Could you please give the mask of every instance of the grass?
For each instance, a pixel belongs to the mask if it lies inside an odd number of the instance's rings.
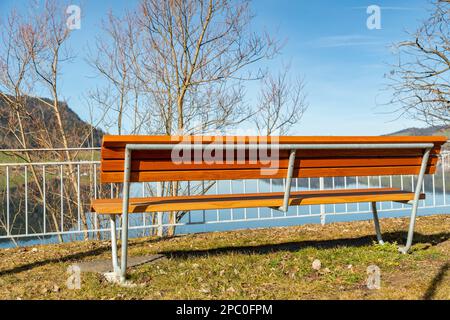
[[[67,269],[73,262],[103,259],[110,259],[109,242],[93,241],[41,246],[30,248],[14,248],[0,250],[0,296],[5,299],[450,299],[450,215],[419,217],[417,224],[415,242],[412,254],[402,255],[397,252],[396,242],[404,242],[408,219],[381,219],[385,240],[390,242],[383,246],[374,244],[373,225],[368,221],[330,224],[325,226],[318,225],[211,233],[182,236],[161,240],[154,238],[146,238],[131,240],[130,255],[162,253],[167,257],[154,263],[133,268],[129,271],[130,279],[138,285],[130,289],[107,283],[99,274],[82,273],[82,286],[80,290],[70,290],[66,287]],[[367,288],[367,267],[374,264],[381,268],[381,290],[371,290]],[[319,258],[322,266],[319,271],[312,269],[312,262]]]

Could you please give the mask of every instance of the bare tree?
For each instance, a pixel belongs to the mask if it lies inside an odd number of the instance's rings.
[[[39,31],[41,35],[36,42],[36,45],[31,48],[32,61],[32,65],[38,79],[47,89],[52,99],[51,103],[43,99],[40,100],[52,109],[57,122],[62,147],[68,148],[69,144],[62,120],[59,103],[59,80],[61,72],[61,64],[66,61],[70,60],[71,58],[65,45],[70,35],[71,30],[67,28],[65,20],[64,11],[65,6],[59,2],[46,0],[44,3],[44,7],[43,11],[39,13],[39,16],[35,16],[35,23],[39,23]],[[67,160],[72,160],[69,152],[66,153]]]
[[[1,29],[2,49],[0,55],[0,99],[3,104],[7,106],[7,111],[1,116],[7,119],[6,125],[1,128],[3,139],[13,137],[15,143],[23,149],[34,147],[37,140],[30,136],[33,134],[27,130],[27,123],[33,121],[33,117],[27,108],[30,93],[34,87],[34,77],[30,76],[32,56],[32,51],[38,48],[37,42],[41,30],[37,25],[29,21],[30,17],[21,15],[16,10],[12,10],[7,17],[5,22],[1,24]],[[43,190],[40,182],[40,175],[32,165],[30,168],[37,193],[42,200]],[[28,162],[33,162],[33,154],[27,151],[16,156]],[[53,221],[56,222],[56,216],[52,214]],[[59,223],[55,223],[56,231],[59,227]]]
[[[29,141],[24,126],[24,122],[30,116],[26,111],[25,107],[28,94],[34,86],[33,80],[29,78],[30,63],[32,58],[31,53],[31,48],[35,45],[37,30],[33,30],[31,25],[27,24],[24,17],[20,16],[16,10],[12,10],[5,22],[1,24],[1,30],[2,50],[0,56],[0,96],[13,113],[15,117],[9,118],[10,124],[4,129],[10,131],[22,148],[29,146]],[[26,154],[27,158],[31,159],[30,154]]]
[[[105,34],[96,39],[95,53],[90,55],[89,62],[99,75],[105,79],[108,85],[105,87],[99,87],[90,93],[90,97],[103,111],[107,117],[104,122],[104,125],[115,132],[120,135],[125,131],[125,127],[131,127],[125,125],[127,119],[128,123],[132,122],[132,130],[128,131],[132,133],[137,133],[138,129],[138,103],[139,91],[136,78],[132,74],[132,67],[133,63],[130,59],[134,56],[131,51],[135,50],[134,39],[138,33],[136,22],[132,14],[127,14],[122,18],[116,17],[109,11],[107,19],[103,24],[102,28]]]
[[[143,0],[137,18],[142,30],[142,54],[141,59],[136,59],[136,75],[142,82],[150,104],[156,108],[151,110],[153,123],[161,123],[160,132],[171,135],[176,134],[189,134],[226,129],[244,120],[250,114],[242,102],[243,98],[242,81],[262,78],[262,71],[253,72],[247,67],[261,60],[272,57],[278,51],[278,46],[266,35],[259,35],[251,31],[250,24],[252,17],[248,1],[204,0],[177,0],[161,2],[157,0]],[[179,182],[167,184],[166,192],[175,196],[180,192]],[[169,214],[169,224],[176,224],[184,213],[174,212]],[[168,228],[169,235],[173,234],[174,228]]]
[[[293,80],[289,78],[289,67],[285,67],[277,76],[269,75],[262,80],[262,84],[258,101],[258,108],[253,119],[260,135],[265,135],[267,136],[275,134],[280,135],[287,135],[291,130],[292,126],[298,123],[307,109],[308,105],[306,101],[305,88],[304,81],[300,78]]]
[[[73,57],[67,45],[68,40],[71,34],[71,30],[67,27],[66,22],[65,10],[69,4],[60,1],[52,0],[46,0],[43,4],[43,9],[34,16],[34,22],[39,26],[41,34],[31,52],[32,56],[32,64],[38,79],[47,90],[52,99],[50,103],[44,99],[40,99],[42,103],[47,104],[52,110],[56,121],[60,145],[66,149],[64,159],[68,161],[69,177],[73,190],[73,194],[77,194],[77,198],[79,198],[80,187],[75,176],[75,168],[72,164],[73,156],[67,149],[71,146],[63,122],[60,103],[60,80],[62,64],[71,60]],[[88,227],[85,213],[81,217],[85,232],[85,238],[88,237],[87,231]],[[69,198],[70,201],[77,201],[72,199]],[[89,138],[86,135],[85,139]]]
[[[66,45],[71,31],[66,27],[65,6],[61,1],[47,0],[43,2],[29,1],[29,8],[20,15],[14,9],[8,16],[6,23],[2,25],[2,41],[4,45],[0,50],[0,66],[1,70],[0,83],[0,100],[6,105],[8,110],[5,115],[9,123],[1,130],[5,137],[13,137],[21,148],[50,148],[61,147],[66,148],[79,146],[86,142],[92,132],[86,132],[85,136],[74,138],[73,135],[69,138],[62,114],[63,106],[60,100],[60,77],[62,64],[70,60]],[[64,188],[66,202],[70,202],[66,209],[71,210],[79,205],[77,194],[83,187],[78,185],[75,173],[75,167],[70,163],[76,156],[67,150],[63,152],[55,152],[51,155],[52,159],[69,161],[68,178],[71,188]],[[50,214],[54,231],[60,231],[60,221],[57,217],[60,210],[57,202],[47,201],[47,210]],[[36,172],[35,168],[31,166],[34,181],[37,192],[32,196],[43,201],[44,190],[41,184],[44,174]],[[43,161],[42,153],[32,153],[25,151],[14,155],[28,162],[32,162],[36,160]],[[54,195],[51,186],[47,185],[48,200]],[[52,117],[53,126],[49,126],[45,120],[47,116]],[[87,226],[86,217],[83,213],[81,217],[85,230]],[[46,113],[43,118],[36,116],[37,112]],[[36,100],[45,108],[36,108]],[[40,98],[41,94],[52,99]],[[35,107],[33,111],[31,102]]]
[[[234,1],[220,0],[142,0],[136,13],[128,13],[122,19],[109,16],[107,27],[109,33],[108,46],[100,45],[106,49],[93,64],[106,78],[113,90],[126,97],[126,92],[121,88],[133,88],[134,99],[124,100],[127,105],[116,107],[110,110],[117,115],[117,110],[133,109],[141,132],[170,135],[206,133],[226,129],[236,125],[249,118],[252,113],[249,107],[244,101],[244,82],[261,79],[266,72],[256,64],[277,54],[280,46],[266,34],[259,34],[251,30],[252,14],[247,0]],[[182,191],[179,183],[164,183],[164,194],[178,195]],[[170,213],[169,223],[173,224],[180,220],[184,213]],[[129,79],[136,79],[137,83],[130,84]],[[169,228],[169,234],[173,233],[173,228]]]
[[[241,121],[249,114],[242,102],[243,98],[242,82],[251,79],[260,79],[263,74],[261,70],[254,72],[248,67],[277,53],[278,46],[269,36],[257,34],[251,31],[250,24],[252,17],[248,1],[200,0],[183,1],[179,0],[162,2],[155,0],[143,0],[137,18],[138,22],[141,27],[141,59],[136,59],[136,74],[155,109],[149,111],[155,112],[152,118],[164,126],[158,129],[167,134],[190,133],[200,126],[205,130],[226,128]]]
[[[394,66],[388,77],[391,81],[389,88],[393,90],[392,104],[398,104],[399,108],[395,110],[401,116],[405,115],[425,122],[432,125],[439,124],[448,124],[450,120],[450,24],[450,1],[432,1],[433,11],[431,15],[420,27],[415,33],[410,35],[411,39],[397,44],[398,58],[398,63]]]

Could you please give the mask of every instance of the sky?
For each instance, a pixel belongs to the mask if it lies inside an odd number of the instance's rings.
[[[426,0],[374,0],[370,1],[360,0],[254,0],[251,5],[255,16],[253,23],[253,30],[264,30],[286,41],[280,56],[275,60],[268,63],[269,71],[276,73],[282,64],[290,64],[292,74],[302,77],[305,81],[309,107],[300,123],[291,129],[291,134],[304,135],[376,135],[385,134],[414,126],[423,128],[424,124],[405,118],[397,119],[397,115],[390,113],[398,106],[385,104],[388,100],[388,82],[384,75],[390,71],[389,63],[395,63],[396,57],[392,51],[392,45],[408,38],[407,32],[414,32],[420,24],[429,15],[430,3]],[[64,67],[62,74],[62,96],[73,110],[85,121],[89,117],[86,106],[85,93],[96,86],[101,85],[101,81],[86,62],[86,54],[89,46],[93,47],[96,36],[102,36],[101,23],[110,9],[117,14],[136,7],[139,0],[120,1],[116,0],[75,0],[71,3],[80,6],[82,12],[81,29],[73,32],[70,45],[76,58]],[[380,29],[368,29],[366,20],[372,16],[365,11],[370,4],[380,6]],[[14,5],[20,9],[26,2],[22,0],[0,0],[0,18],[4,17]],[[255,98],[256,90],[250,86],[248,93],[250,100]]]

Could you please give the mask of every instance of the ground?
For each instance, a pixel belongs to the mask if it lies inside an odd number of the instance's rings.
[[[110,258],[109,242],[93,241],[0,250],[0,297],[4,299],[450,299],[450,215],[419,217],[416,227],[415,243],[411,254],[403,255],[398,253],[396,242],[403,244],[408,224],[408,219],[382,219],[381,224],[385,240],[389,242],[383,246],[374,243],[375,239],[372,222],[367,221],[318,225],[211,233],[182,236],[161,240],[153,238],[131,240],[130,255],[137,256],[147,254],[162,253],[167,257],[148,265],[141,265],[130,270],[130,280],[138,286],[127,288],[107,283],[100,274],[82,273],[80,290],[67,289],[68,266],[77,262]],[[367,287],[367,268],[371,265],[379,266],[381,273],[381,289],[371,289]],[[321,267],[318,271],[312,268],[312,262],[317,259],[321,261]]]

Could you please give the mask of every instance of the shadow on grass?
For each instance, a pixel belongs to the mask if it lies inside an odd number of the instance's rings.
[[[289,251],[294,252],[306,247],[322,248],[327,249],[345,246],[350,247],[361,247],[370,245],[377,240],[375,236],[368,235],[363,237],[335,239],[329,240],[307,240],[303,241],[287,242],[276,244],[259,245],[251,246],[234,246],[217,248],[200,250],[188,250],[165,251],[160,253],[164,254],[173,258],[183,258],[224,254],[229,252],[242,253],[263,254],[280,251]],[[422,243],[430,244],[434,246],[450,239],[450,231],[442,233],[427,235],[416,233],[414,239],[414,244]],[[395,242],[402,244],[405,240],[407,232],[393,232],[383,234],[383,239],[388,242]]]
[[[86,258],[91,257],[98,256],[106,252],[112,251],[110,246],[103,246],[91,250],[79,252],[65,256],[48,259],[35,261],[31,263],[18,266],[13,268],[0,271],[0,277],[7,275],[14,274],[30,270],[34,268],[43,266],[49,264],[55,263],[74,262],[78,262]],[[149,240],[147,239],[129,245],[130,247],[141,244],[145,243],[149,243],[159,241],[159,239],[153,239]]]
[[[251,253],[262,254],[280,251],[297,251],[300,249],[308,247],[323,248],[332,248],[344,246],[353,247],[359,247],[371,245],[376,240],[375,236],[368,235],[363,237],[335,239],[329,240],[310,240],[251,246],[235,246],[198,250],[162,251],[158,253],[175,258],[182,258],[225,254],[229,252],[242,253]],[[111,250],[110,246],[105,246],[91,250],[80,252],[66,256],[36,261],[31,263],[0,271],[0,277],[6,275],[14,274],[26,271],[49,264],[65,262],[77,262],[85,258],[97,256]],[[427,235],[416,233],[414,243],[427,243],[432,245],[436,245],[450,239],[450,232]],[[406,237],[406,232],[394,232],[392,233],[385,233],[383,237],[385,241],[402,243]],[[147,243],[161,241],[158,239],[146,240],[130,243],[130,247]]]
[[[433,279],[423,297],[424,300],[432,300],[435,295],[438,288],[442,282],[447,273],[450,269],[450,263],[446,263],[441,267],[439,271]]]

